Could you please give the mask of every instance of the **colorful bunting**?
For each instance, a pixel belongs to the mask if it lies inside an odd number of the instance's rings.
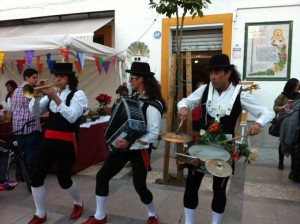
[[[38,74],[41,75],[42,73],[43,67],[43,63],[39,63],[37,68],[38,70]]]
[[[76,52],[78,61],[80,65],[81,70],[83,70],[85,58],[85,55],[84,54],[80,52]]]
[[[98,72],[99,72],[100,75],[101,73],[100,63],[99,60],[97,56],[93,56],[95,60]]]
[[[4,52],[0,52],[0,66],[2,66],[4,58],[5,53]]]
[[[47,53],[46,55],[47,61],[50,61],[51,57],[51,53]]]
[[[48,62],[47,60],[48,67],[51,72],[53,71],[53,65],[57,62],[54,60],[49,60]]]
[[[66,62],[69,62],[69,53],[67,48],[61,48],[60,51],[62,55],[63,53],[64,58]]]
[[[113,66],[115,72],[116,70],[116,58],[112,58],[111,61],[111,62]]]
[[[24,64],[26,63],[26,60],[16,60],[17,64],[17,67],[20,75],[22,73],[24,68]]]
[[[40,61],[40,56],[36,56],[37,62],[37,69],[39,67]]]
[[[34,55],[34,50],[25,50],[25,55],[28,67],[32,66],[31,65],[32,60]]]
[[[103,61],[103,67],[106,73],[107,73],[109,68],[110,62],[108,61]]]
[[[77,73],[81,75],[82,73],[82,69],[81,69],[79,61],[74,61],[75,67],[76,67]]]

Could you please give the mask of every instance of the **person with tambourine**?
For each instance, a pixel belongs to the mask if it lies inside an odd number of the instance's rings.
[[[200,128],[205,130],[210,123],[220,123],[224,132],[233,136],[237,120],[243,109],[249,112],[258,119],[251,124],[248,130],[249,135],[257,135],[261,130],[264,125],[272,120],[274,116],[274,112],[259,102],[249,93],[242,90],[239,84],[240,80],[240,76],[234,65],[229,63],[229,57],[224,54],[218,54],[211,57],[208,67],[210,76],[210,83],[199,88],[187,97],[182,99],[177,106],[179,119],[186,119],[189,111],[191,111],[200,104],[201,108],[201,120]],[[184,200],[185,224],[195,224],[195,210],[198,205],[198,192],[204,173],[198,171],[196,166],[192,167],[189,166],[185,189]],[[220,224],[222,219],[226,204],[226,188],[229,177],[219,177],[213,176],[213,197],[211,206],[212,210],[212,224]],[[197,165],[196,161],[191,161],[192,164]]]
[[[133,62],[130,70],[125,71],[131,74],[129,78],[132,90],[137,91],[138,95],[137,97],[147,125],[147,133],[138,139],[130,146],[128,140],[117,138],[115,142],[117,151],[110,153],[107,159],[96,176],[96,213],[88,219],[84,224],[100,224],[107,223],[107,215],[105,212],[105,205],[109,190],[109,182],[115,175],[121,171],[128,161],[130,161],[132,168],[133,180],[133,184],[136,191],[139,194],[141,202],[147,207],[148,213],[148,217],[147,224],[158,224],[158,219],[156,210],[153,201],[153,196],[146,184],[147,172],[149,165],[149,159],[147,149],[151,143],[155,142],[159,136],[162,114],[166,109],[165,103],[162,97],[160,85],[154,76],[154,73],[150,71],[150,67],[148,63],[142,62]]]

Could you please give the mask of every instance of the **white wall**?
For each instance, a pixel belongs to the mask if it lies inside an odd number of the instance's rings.
[[[0,8],[0,20],[35,17],[58,14],[63,14],[80,12],[95,11],[115,10],[115,34],[114,47],[120,51],[126,50],[131,43],[138,40],[147,44],[150,50],[150,56],[149,63],[158,80],[160,80],[161,62],[161,39],[155,39],[153,35],[155,31],[161,31],[161,22],[162,16],[158,16],[156,12],[148,7],[149,0],[131,0],[129,1],[119,0],[31,0],[27,1],[19,0],[2,0]],[[259,0],[239,0],[223,1],[213,0],[208,10],[203,11],[205,15],[211,14],[228,13],[234,13],[232,47],[239,46],[244,50],[244,41],[245,23],[253,22],[282,21],[293,20],[293,34],[291,68],[291,76],[300,79],[299,59],[300,57],[299,45],[300,33],[300,0],[267,0],[263,1]],[[272,108],[275,97],[281,92],[286,81],[259,81],[258,84],[262,87],[253,94],[270,108]],[[236,65],[242,74],[243,69],[243,58],[233,58],[232,63]],[[283,5],[286,7],[273,7]]]

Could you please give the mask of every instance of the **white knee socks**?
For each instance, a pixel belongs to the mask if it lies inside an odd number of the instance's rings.
[[[221,224],[223,215],[223,213],[217,213],[213,211],[212,212],[212,224]]]
[[[82,201],[79,195],[76,183],[74,181],[73,183],[69,189],[65,189],[65,191],[67,191],[72,198],[73,199],[73,203],[78,205],[82,206]]]
[[[46,214],[45,209],[45,186],[43,185],[39,187],[31,187],[33,198],[35,203],[36,211],[36,215],[41,218],[45,217]]]
[[[195,209],[184,208],[185,218],[185,224],[194,224],[195,222]]]
[[[96,194],[96,212],[94,216],[96,219],[100,220],[104,218],[106,214],[105,213],[105,208],[106,198],[108,197],[98,196]]]
[[[148,216],[151,217],[157,217],[157,215],[155,207],[153,201],[152,202],[146,205],[148,209]]]

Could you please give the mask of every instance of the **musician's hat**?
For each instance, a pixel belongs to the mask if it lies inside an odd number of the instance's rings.
[[[150,71],[150,67],[148,63],[144,62],[133,62],[131,66],[131,69],[129,70],[124,70],[128,73],[138,76],[152,76],[156,75],[154,73]]]
[[[71,63],[55,63],[53,66],[53,71],[52,69],[51,74],[60,75],[73,75],[77,72],[73,71],[73,64]]]
[[[210,58],[209,65],[206,67],[209,69],[228,68],[231,68],[235,66],[232,64],[230,64],[229,57],[225,54],[216,54],[218,55],[214,55]]]

